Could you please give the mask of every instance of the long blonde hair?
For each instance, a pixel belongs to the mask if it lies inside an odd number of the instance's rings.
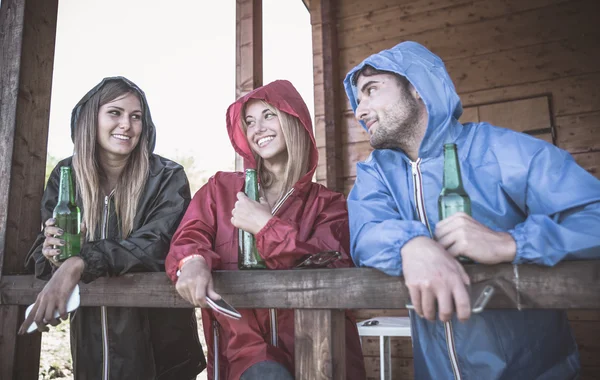
[[[140,97],[137,91],[130,87],[125,82],[118,80],[107,81],[82,107],[75,126],[73,167],[75,172],[77,191],[83,203],[83,219],[87,228],[86,240],[94,240],[99,232],[103,210],[104,202],[100,193],[100,184],[103,174],[98,158],[97,142],[98,114],[100,107],[126,94],[130,93]],[[118,179],[114,192],[115,210],[122,234],[121,238],[126,238],[132,231],[137,208],[141,194],[145,186],[149,170],[149,140],[147,126],[143,125],[140,140],[132,152],[124,169]],[[144,114],[148,110],[141,109]],[[140,98],[140,104],[144,104]]]
[[[261,104],[274,113],[277,117],[279,121],[286,145],[288,159],[285,168],[283,186],[281,192],[278,194],[277,201],[279,201],[309,169],[312,144],[308,133],[298,118],[285,112],[283,112],[264,101],[260,100]],[[267,169],[264,164],[264,160],[255,151],[253,153],[257,166],[257,171],[260,181],[261,187],[266,189],[272,186],[274,178],[274,174]],[[245,117],[241,116],[241,122],[242,128],[245,134],[247,130],[247,125],[245,121]],[[245,115],[247,102],[241,115]]]

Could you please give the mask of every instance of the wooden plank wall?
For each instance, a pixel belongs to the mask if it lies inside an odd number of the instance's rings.
[[[600,64],[600,29],[597,22],[600,6],[599,0],[370,0],[337,0],[336,4],[337,40],[339,74],[336,91],[340,94],[341,147],[343,159],[340,168],[344,191],[348,192],[354,182],[356,162],[365,159],[371,151],[366,134],[354,119],[341,83],[346,73],[367,56],[406,40],[418,41],[443,58],[465,106],[474,109],[480,106],[529,98],[547,97],[556,145],[571,152],[577,161],[594,175],[600,178]],[[600,311],[582,311],[569,313],[580,349],[585,379],[600,378]],[[316,137],[321,157],[326,157],[326,132],[322,120],[327,91],[323,82],[324,62],[321,45],[314,45],[314,60]],[[392,342],[395,373],[404,378],[412,378],[410,341],[397,339]],[[379,378],[377,340],[363,338],[369,378]],[[385,314],[400,315],[403,311],[364,311],[358,311],[361,318]],[[328,183],[326,162],[322,161],[317,171],[317,181]],[[321,31],[321,25],[313,22],[313,41]]]

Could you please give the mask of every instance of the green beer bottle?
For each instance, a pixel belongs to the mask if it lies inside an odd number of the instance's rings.
[[[254,235],[241,229],[238,229],[239,233],[238,252],[238,267],[240,270],[249,269],[267,269],[266,265],[259,253],[256,246],[256,241]],[[259,194],[258,189],[257,172],[253,169],[246,169],[245,176],[245,187],[244,192],[251,200],[258,201]]]
[[[440,221],[458,212],[464,212],[471,217],[471,201],[463,186],[456,144],[450,143],[444,145],[444,162],[443,185],[438,201],[439,219]],[[464,263],[473,263],[471,259],[459,255],[458,260]]]
[[[79,255],[81,242],[80,238],[80,211],[75,201],[75,192],[70,167],[62,166],[61,169],[58,202],[53,211],[53,217],[56,222],[56,226],[60,228],[64,231],[63,235],[57,237],[65,241],[64,246],[55,246],[55,248],[59,248],[61,252],[57,257],[58,261],[63,261],[73,256]]]

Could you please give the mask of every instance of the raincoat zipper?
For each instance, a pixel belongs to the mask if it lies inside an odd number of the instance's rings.
[[[102,339],[103,343],[102,347],[103,357],[103,363],[102,376],[103,380],[109,380],[109,358],[108,335],[108,331],[107,310],[106,306],[101,306]],[[104,203],[102,222],[101,235],[101,239],[107,239],[108,217],[109,201],[113,194],[114,190],[107,196],[105,196]]]
[[[410,162],[412,169],[412,173],[414,185],[414,199],[416,206],[418,216],[421,222],[426,225],[431,237],[433,236],[428,220],[425,209],[424,197],[422,179],[422,175],[420,170],[421,158],[418,158],[416,162]],[[450,362],[456,380],[461,380],[461,377],[458,365],[458,360],[456,352],[453,332],[452,323],[450,322],[445,322],[444,325],[446,340]]]
[[[274,347],[278,347],[278,331],[277,314],[277,310],[273,308],[269,309],[271,332],[270,330],[271,338],[271,343]],[[276,214],[283,204],[291,195],[294,191],[294,188],[291,188],[272,209],[272,215]]]
[[[213,355],[214,359],[213,364],[213,380],[219,380],[219,339],[218,322],[214,320],[212,321],[213,333],[213,349],[214,353]]]

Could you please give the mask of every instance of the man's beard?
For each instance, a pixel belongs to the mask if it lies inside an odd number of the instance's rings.
[[[375,149],[400,149],[406,152],[416,141],[419,118],[419,110],[417,101],[411,96],[407,96],[402,100],[407,104],[402,112],[403,107],[399,106],[400,101],[386,109],[383,115],[379,115],[378,126],[370,139],[371,146]]]

